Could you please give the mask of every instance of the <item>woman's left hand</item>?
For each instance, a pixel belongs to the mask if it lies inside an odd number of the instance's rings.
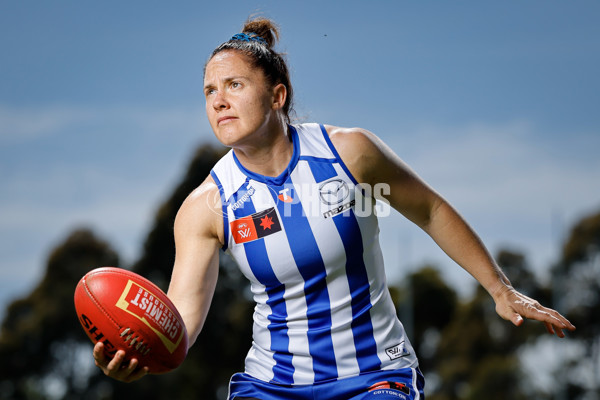
[[[576,329],[567,319],[555,310],[543,306],[537,301],[521,293],[509,286],[504,288],[501,293],[494,296],[496,304],[496,312],[503,318],[512,322],[514,325],[519,326],[523,323],[524,319],[530,319],[540,321],[545,324],[548,333],[555,334],[561,338],[565,337],[563,330],[566,329],[572,331]]]

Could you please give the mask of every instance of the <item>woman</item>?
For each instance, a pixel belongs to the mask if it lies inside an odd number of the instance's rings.
[[[246,372],[232,376],[229,399],[312,399],[423,398],[424,381],[413,349],[397,317],[386,284],[372,197],[381,198],[428,233],[449,256],[478,280],[494,299],[498,314],[518,326],[527,318],[543,321],[548,332],[564,338],[563,329],[575,329],[563,316],[516,291],[470,227],[452,207],[416,175],[375,135],[363,129],[312,124],[290,125],[293,93],[286,62],[272,49],[279,32],[271,21],[260,18],[247,22],[243,30],[215,50],[204,68],[204,89],[207,116],[218,140],[233,149],[216,164],[208,178],[183,202],[175,221],[176,258],[168,294],[184,318],[192,345],[205,321],[217,280],[219,248],[230,252],[252,284],[255,302],[253,343],[246,359]],[[93,349],[97,365],[109,376],[126,382],[145,376],[147,369],[134,360],[123,366],[124,352],[119,351],[112,360],[104,359],[101,342]]]

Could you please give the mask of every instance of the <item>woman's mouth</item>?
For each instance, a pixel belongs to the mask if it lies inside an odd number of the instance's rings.
[[[230,116],[224,116],[217,119],[217,124],[219,125],[228,123],[232,121],[237,118]]]

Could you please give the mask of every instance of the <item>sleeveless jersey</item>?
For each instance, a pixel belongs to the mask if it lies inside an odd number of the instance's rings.
[[[211,174],[220,190],[223,207],[225,242],[224,250],[230,253],[250,282],[255,302],[252,346],[246,358],[246,373],[260,380],[284,384],[308,384],[357,375],[361,373],[383,369],[417,368],[417,358],[400,322],[386,285],[383,259],[378,240],[379,229],[374,205],[342,161],[321,124],[302,124],[289,127],[293,146],[293,156],[286,170],[276,177],[262,176],[246,169],[231,150],[214,167]]]

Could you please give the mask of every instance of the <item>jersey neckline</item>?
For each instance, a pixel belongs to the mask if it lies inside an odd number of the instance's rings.
[[[288,125],[288,130],[291,135],[293,146],[293,153],[291,159],[286,168],[280,175],[273,177],[260,174],[247,169],[242,164],[238,159],[234,151],[232,151],[234,161],[240,170],[249,178],[253,180],[271,185],[278,186],[283,185],[297,164],[300,156],[300,148],[297,130],[292,125]]]

